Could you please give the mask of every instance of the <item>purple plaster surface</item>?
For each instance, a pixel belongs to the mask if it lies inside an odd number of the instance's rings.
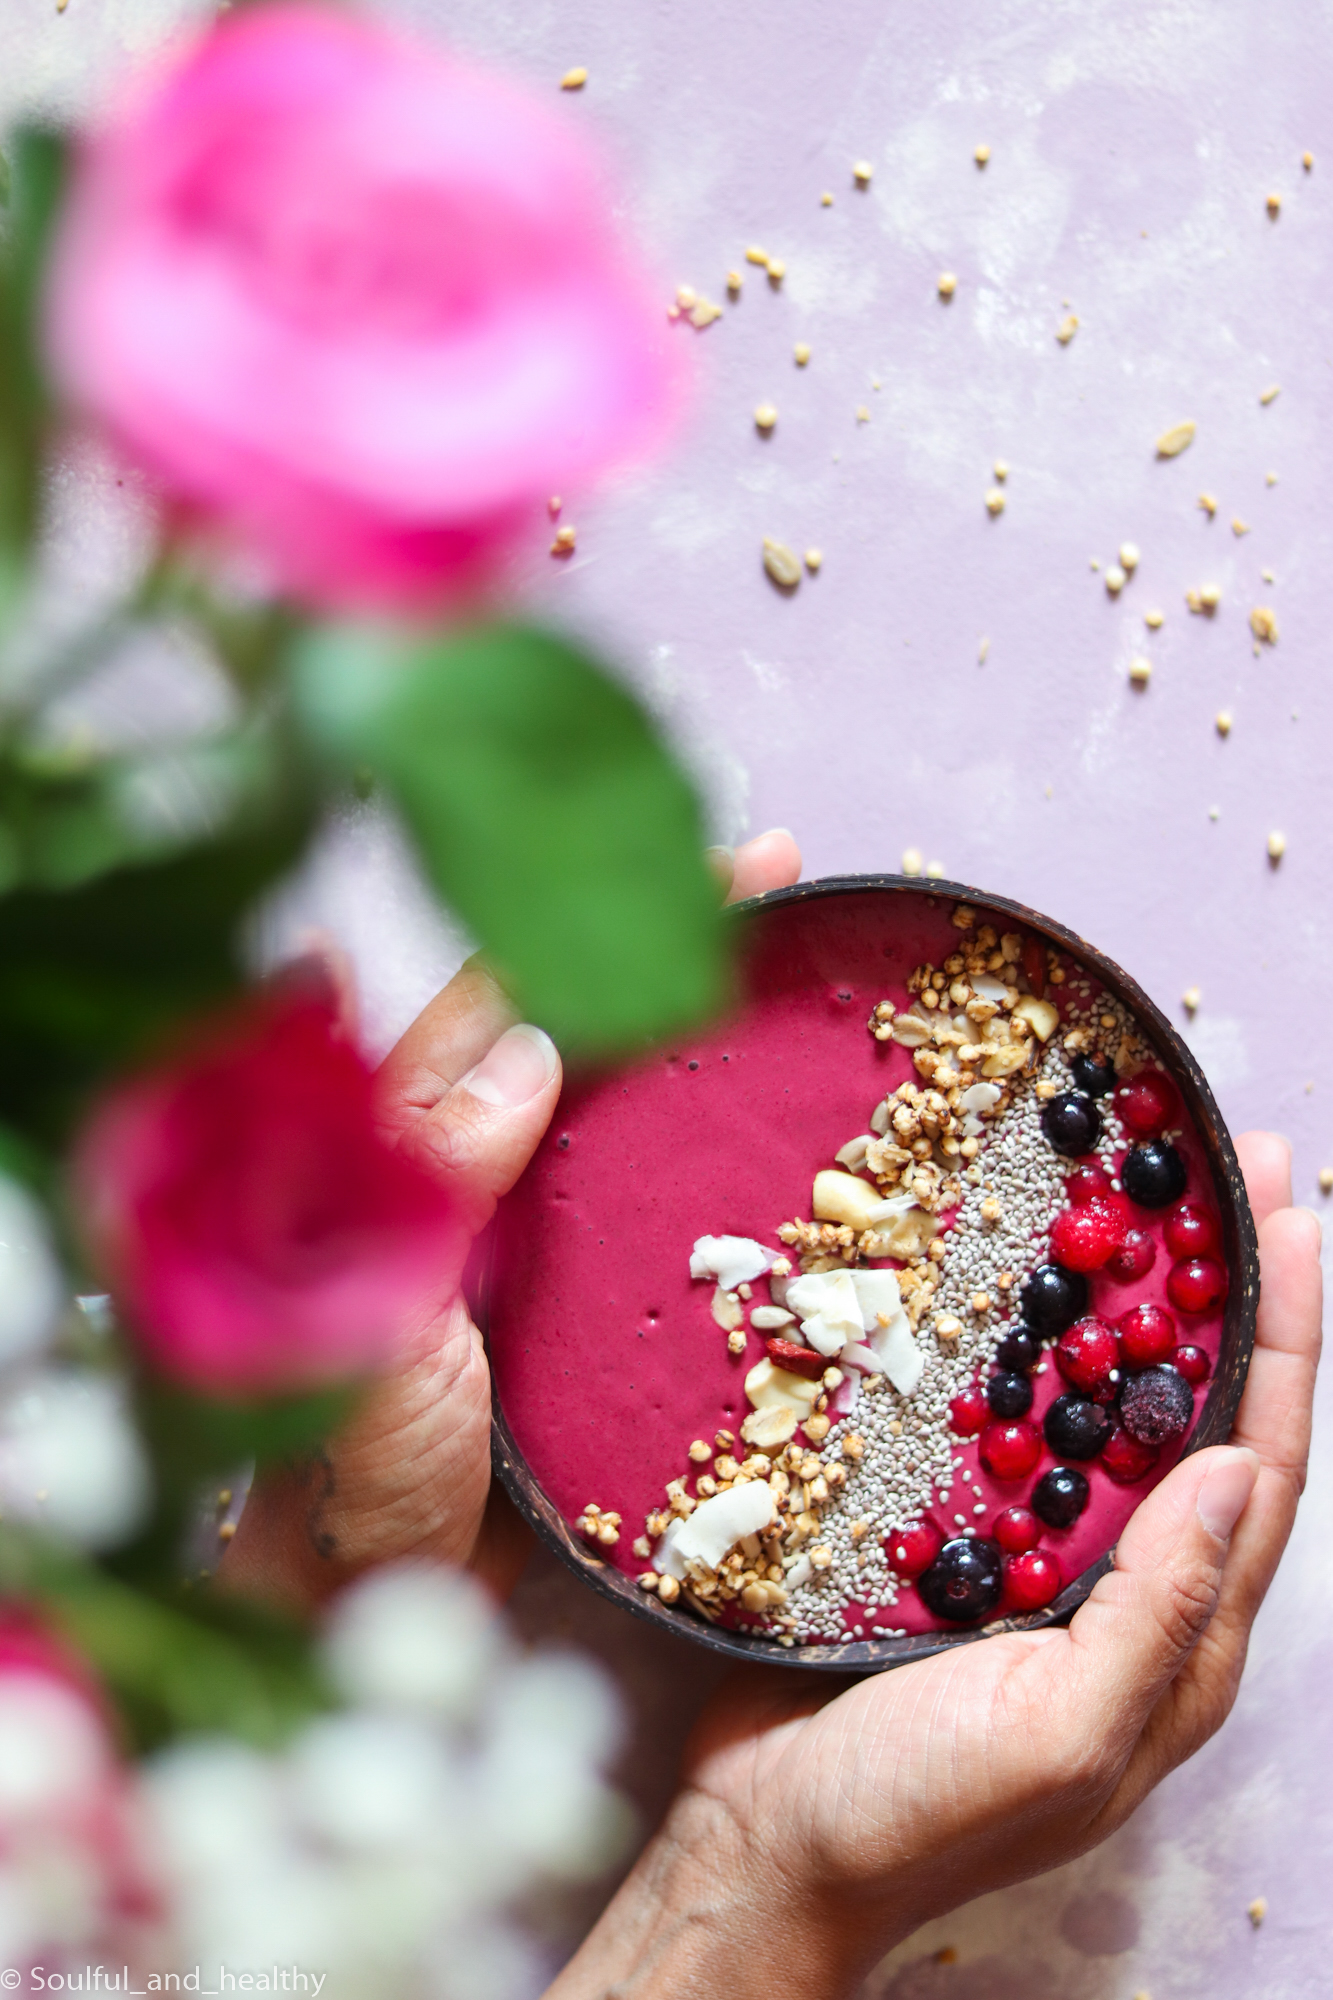
[[[671,454],[594,504],[569,495],[579,550],[565,566],[535,558],[536,607],[599,640],[647,693],[700,772],[720,840],[783,823],[801,838],[810,874],[895,868],[909,847],[980,887],[1015,895],[1084,931],[1142,981],[1191,1038],[1233,1126],[1273,1125],[1294,1140],[1296,1196],[1318,1208],[1317,1169],[1333,1157],[1333,1090],[1323,998],[1332,981],[1328,578],[1333,572],[1333,237],[1333,14],[1315,0],[1264,8],[1243,0],[805,0],[413,0],[408,16],[551,90],[571,65],[587,65],[587,88],[557,101],[613,150],[627,225],[659,258],[665,306],[683,281],[727,307],[708,330],[674,329],[699,364],[695,407]],[[1259,1622],[1234,1717],[1100,1852],[934,1925],[895,1952],[870,1987],[894,2000],[1305,2000],[1328,1992],[1328,1882],[1333,1865],[1330,1524],[1333,1465],[1321,1434],[1297,1536]],[[458,957],[380,824],[363,815],[334,830],[276,929],[313,919],[337,931],[360,961],[373,1034],[386,1043]],[[583,1639],[619,1673],[639,1720],[628,1772],[648,1820],[667,1798],[676,1752],[717,1670],[683,1643],[670,1648],[535,1559],[516,1600],[527,1627]],[[123,0],[41,16],[10,1],[15,44],[0,98],[72,103],[124,49],[152,43],[175,0]],[[824,551],[823,570],[780,597],[759,565],[763,536]],[[1143,557],[1118,601],[1104,589],[1104,567],[1128,539]],[[1199,428],[1180,458],[1157,461],[1154,439],[1183,418]],[[1255,650],[1247,622],[1256,604],[1276,611],[1279,644]],[[1211,620],[1186,612],[1185,591],[1212,581],[1222,598]],[[786,261],[780,288],[743,259],[751,243]],[[997,457],[1010,465],[1003,516],[984,510]],[[751,421],[761,400],[780,412],[767,441]],[[1138,654],[1154,667],[1142,694],[1126,678]],[[1197,984],[1203,1000],[1190,1026],[1179,996]],[[1260,1931],[1244,1915],[1257,1894],[1270,1904]],[[1288,841],[1279,867],[1265,856],[1272,830]],[[726,300],[730,267],[745,273],[740,301]],[[943,270],[959,280],[948,305],[935,294]],[[1080,322],[1067,347],[1054,334],[1067,312]]]
[[[908,847],[962,879],[1018,896],[1083,930],[1134,972],[1190,1037],[1236,1130],[1265,1123],[1294,1140],[1296,1196],[1318,1208],[1317,1169],[1333,1156],[1333,1081],[1322,1058],[1320,994],[1333,971],[1327,896],[1333,841],[1326,774],[1333,700],[1327,669],[1333,415],[1333,21],[1323,7],[1164,3],[708,6],[697,0],[606,9],[570,0],[557,11],[455,16],[469,43],[547,81],[586,63],[588,88],[568,109],[620,149],[628,213],[663,254],[664,275],[726,305],[725,272],[744,271],[742,298],[692,343],[700,374],[696,412],[672,456],[614,496],[578,512],[579,553],[542,591],[553,612],[607,640],[696,756],[724,839],[783,823],[801,838],[810,874],[896,867]],[[1295,1541],[1260,1620],[1237,1708],[1227,1727],[1098,1853],[933,1926],[895,1952],[871,1988],[897,2000],[1120,2000],[1145,1989],[1157,2000],[1298,2000],[1328,1991],[1333,1704],[1328,1693],[1330,1464],[1319,1453]],[[611,1630],[585,1615],[643,1700],[639,1742],[674,1742],[713,1669],[681,1660],[669,1689],[641,1634]],[[824,551],[822,571],[782,598],[759,567],[763,536]],[[1105,566],[1128,539],[1142,561],[1117,601],[1104,588]],[[1190,449],[1158,461],[1155,438],[1183,418],[1198,424]],[[1279,644],[1256,651],[1248,615],[1259,604],[1277,613]],[[742,258],[750,243],[786,260],[780,290]],[[550,1612],[570,1588],[535,1569],[524,1588]],[[1187,612],[1185,591],[1215,581],[1222,597],[1212,619]],[[1010,464],[1003,516],[984,510],[996,457]],[[1128,684],[1128,661],[1142,653],[1154,667],[1146,692]],[[764,399],[780,413],[767,441],[751,419]],[[1190,1026],[1180,996],[1197,984],[1203,1000]],[[1245,1906],[1261,1894],[1270,1914],[1256,1932]],[[1272,830],[1288,840],[1277,868],[1265,853]],[[1067,347],[1054,338],[1066,312],[1080,321]],[[935,294],[943,270],[959,279],[950,304]],[[875,174],[862,193],[850,169],[863,158]]]

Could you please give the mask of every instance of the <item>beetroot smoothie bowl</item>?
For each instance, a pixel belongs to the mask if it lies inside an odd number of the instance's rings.
[[[887,1667],[996,1631],[1067,1619],[1108,1566],[1128,1515],[1183,1453],[1227,1439],[1249,1362],[1259,1292],[1256,1235],[1231,1141],[1194,1058],[1145,995],[1105,957],[1044,916],[957,885],[889,876],[807,883],[739,905],[741,1000],[723,1023],[627,1066],[569,1083],[541,1149],[498,1214],[482,1311],[495,1386],[494,1457],[499,1476],[544,1540],[595,1587],[645,1617],[721,1651],[843,1671]]]

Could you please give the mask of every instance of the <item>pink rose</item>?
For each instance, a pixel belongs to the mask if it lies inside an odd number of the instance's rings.
[[[200,1049],[120,1089],[96,1115],[82,1145],[76,1171],[82,1211],[128,1324],[155,1368],[197,1390],[222,1396],[301,1389],[366,1373],[388,1362],[408,1318],[449,1264],[456,1240],[451,1207],[435,1181],[381,1138],[373,1118],[373,1073],[338,1031],[325,1001],[291,993],[258,1005]]]
[[[81,152],[53,260],[48,313],[50,359],[61,386],[151,470],[171,500],[257,554],[276,585],[319,607],[427,608],[476,578],[536,515],[540,502],[650,444],[676,400],[663,320],[610,228],[608,199],[588,150],[562,115],[484,74],[343,9],[288,4],[248,7],[224,19],[149,82]]]

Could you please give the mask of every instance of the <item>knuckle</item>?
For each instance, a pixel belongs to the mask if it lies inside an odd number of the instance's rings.
[[[1163,1578],[1157,1595],[1156,1614],[1164,1635],[1173,1649],[1183,1652],[1191,1650],[1206,1629],[1216,1606],[1217,1582],[1215,1573],[1192,1568],[1186,1571],[1170,1572]]]

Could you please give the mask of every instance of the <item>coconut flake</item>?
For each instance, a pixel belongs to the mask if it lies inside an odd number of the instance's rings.
[[[1004,981],[992,975],[978,974],[969,976],[969,982],[977,997],[995,1002],[998,1005],[1002,1004],[1009,989]]]
[[[685,1581],[688,1563],[695,1562],[715,1571],[732,1548],[747,1535],[758,1534],[771,1525],[776,1517],[775,1499],[766,1480],[746,1480],[700,1503],[687,1519],[677,1517],[668,1526],[655,1553],[652,1564],[657,1571]]]
[[[714,1278],[726,1291],[734,1290],[738,1284],[756,1279],[769,1270],[777,1255],[752,1239],[733,1236],[701,1236],[694,1244],[690,1259],[690,1276],[697,1279]]]
[[[857,1339],[864,1330],[860,1305],[851,1272],[845,1269],[808,1274],[789,1283],[787,1290],[788,1306],[801,1316],[802,1334],[810,1346],[825,1356],[837,1355],[849,1340]]]
[[[908,1397],[914,1393],[922,1378],[925,1364],[924,1356],[905,1312],[900,1311],[885,1328],[880,1328],[872,1338],[872,1345],[889,1380],[901,1396]]]
[[[891,1321],[901,1310],[900,1290],[896,1272],[853,1270],[849,1273],[860,1306],[862,1330],[873,1338],[880,1325],[880,1315]]]
[[[755,1307],[751,1314],[751,1325],[755,1330],[765,1333],[775,1333],[780,1329],[794,1324],[794,1315],[785,1309],[771,1305]]]
[[[1001,1093],[1000,1088],[993,1083],[977,1082],[961,1093],[958,1106],[966,1113],[977,1113],[991,1110],[999,1100]]]

